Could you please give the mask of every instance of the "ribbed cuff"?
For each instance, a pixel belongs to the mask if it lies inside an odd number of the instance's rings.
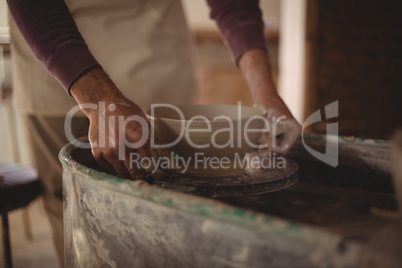
[[[261,49],[266,50],[266,47],[263,32],[263,28],[259,27],[255,27],[255,25],[251,25],[248,27],[244,27],[239,29],[235,32],[226,37],[227,38],[227,42],[232,52],[232,57],[237,67],[238,63],[242,55],[249,50],[258,48]]]
[[[53,58],[49,68],[50,73],[58,80],[65,89],[71,97],[69,90],[71,86],[80,76],[83,73],[90,68],[97,66],[101,66],[99,64],[90,52],[86,44],[74,44],[64,48]]]

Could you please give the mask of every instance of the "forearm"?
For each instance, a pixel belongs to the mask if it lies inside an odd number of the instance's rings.
[[[265,51],[258,49],[253,49],[248,51],[240,58],[239,63],[239,67],[246,81],[249,86],[252,96],[253,102],[256,104],[261,104],[260,102],[268,101],[268,96],[274,94],[276,95],[277,93],[274,86],[271,73],[271,69],[269,63],[267,54]]]
[[[259,49],[253,49],[246,52],[239,60],[239,67],[248,85],[255,105],[259,105],[267,109],[279,109],[283,115],[285,115],[288,119],[293,117],[281,98],[277,92],[276,88],[272,79],[272,75],[267,53],[263,50]]]

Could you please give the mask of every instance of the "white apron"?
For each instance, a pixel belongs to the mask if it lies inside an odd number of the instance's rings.
[[[170,103],[174,104],[187,103],[195,101],[197,93],[192,60],[191,41],[180,0],[67,0],[66,2],[91,52],[123,93],[146,111],[152,103]],[[17,109],[27,114],[38,114],[48,116],[63,116],[76,104],[74,100],[68,96],[59,83],[46,72],[41,64],[36,58],[24,40],[13,22],[9,24],[11,29],[14,84],[14,101]]]

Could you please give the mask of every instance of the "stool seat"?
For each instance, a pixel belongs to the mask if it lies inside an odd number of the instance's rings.
[[[2,229],[4,249],[4,255],[5,267],[12,268],[12,261],[10,240],[8,218],[8,212],[26,206],[37,197],[39,196],[41,189],[37,171],[31,167],[18,164],[0,164],[0,213],[2,217]]]
[[[40,184],[38,178],[38,174],[36,170],[32,167],[19,164],[0,164],[0,211],[5,212],[20,208],[26,206],[37,197],[39,196],[40,192]]]

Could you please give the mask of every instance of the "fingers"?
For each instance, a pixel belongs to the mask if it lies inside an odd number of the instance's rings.
[[[289,151],[300,135],[301,131],[301,127],[296,121],[295,119],[289,120],[281,121],[277,123],[274,130],[266,134],[263,134],[260,139],[260,143],[267,145],[259,150],[261,154],[272,152],[283,154],[285,154]]]
[[[117,175],[123,178],[133,179],[130,173],[126,168],[123,162],[119,160],[117,156],[119,154],[115,154],[110,148],[108,150],[102,151],[92,150],[94,158],[101,166],[104,170],[106,172],[112,175]]]
[[[129,172],[130,176],[129,178],[135,180],[142,179],[145,177],[146,173],[144,169],[140,166],[136,165],[132,165],[129,160],[128,161],[126,157],[126,160],[122,161],[126,170]]]
[[[105,172],[112,175],[116,175],[117,173],[111,164],[105,159],[100,155],[97,155],[93,153],[93,155],[98,164],[102,167]]]
[[[150,156],[149,147],[149,124],[140,108],[129,100],[125,99],[112,102],[113,106],[104,105],[107,109],[103,111],[101,119],[97,113],[90,114],[90,124],[89,135],[91,142],[93,156],[98,163],[103,167],[105,171],[112,174],[116,174],[123,178],[132,179],[142,179],[146,173],[141,165],[133,165],[131,162],[131,155],[136,153],[138,160]],[[97,145],[102,147],[96,147]]]
[[[97,156],[94,155],[95,160],[101,165],[105,172],[114,175],[118,175],[119,177],[134,180],[138,179],[142,179],[146,174],[145,170],[141,166],[130,163],[130,158],[126,156],[124,160],[120,160],[117,155],[118,154],[111,153],[107,155]]]
[[[273,146],[271,150],[273,152],[281,153],[282,154],[286,154],[291,148],[297,139],[300,135],[301,131],[301,128],[299,124],[293,119],[294,120],[288,120],[281,122],[282,133],[278,135],[275,137],[276,141],[276,146]]]
[[[122,148],[117,147],[99,148],[93,149],[92,153],[95,159],[104,170],[106,172],[113,175],[117,175],[120,177],[129,179],[133,180],[138,179],[142,179],[146,174],[146,172],[141,165],[137,165],[139,164],[141,158],[145,157],[149,157],[149,151],[146,147],[135,150],[124,146],[123,150],[130,149],[131,150],[123,155],[125,155],[124,159],[119,157],[119,152]],[[137,164],[132,164],[130,154],[136,154],[138,158],[136,162]]]
[[[135,180],[139,179],[143,179],[146,174],[146,172],[141,164],[141,159],[148,156],[145,149],[140,148],[136,151],[130,151],[130,152],[126,154],[125,160],[123,161],[125,168],[129,171],[131,178]],[[131,157],[130,154],[136,154],[138,159],[135,163],[131,161]]]
[[[150,148],[149,141],[149,136],[148,134],[144,144],[140,144],[138,148],[131,148],[126,147],[127,151],[126,156],[124,161],[123,161],[126,168],[130,173],[133,179],[143,179],[147,172],[144,168],[153,169],[151,158]],[[136,131],[131,131],[126,134],[126,138],[132,141],[137,141],[142,139],[142,135],[145,135],[142,128],[137,128]],[[136,154],[137,160],[134,164],[131,160],[132,158],[131,154]],[[145,167],[143,164],[142,159],[145,159]],[[130,145],[137,144],[135,142]]]
[[[125,165],[124,161],[120,160],[117,158],[112,158],[108,160],[109,162],[114,168],[119,176],[123,178],[130,179],[135,179],[131,174],[129,170]]]

